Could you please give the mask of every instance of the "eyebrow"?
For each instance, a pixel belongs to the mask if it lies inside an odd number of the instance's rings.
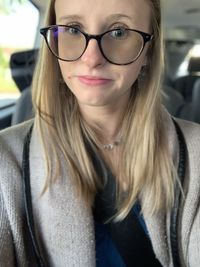
[[[133,21],[133,17],[123,14],[115,14],[108,16],[108,20],[116,20],[125,18],[131,20],[129,21]]]
[[[124,18],[130,20],[132,23],[134,20],[134,18],[130,16],[123,14],[113,14],[111,15],[106,18],[107,22],[109,22],[115,20],[123,19]],[[82,21],[85,19],[81,16],[77,15],[63,15],[65,16],[61,16],[58,20],[58,22],[60,22],[68,20],[77,20]]]
[[[82,20],[84,19],[80,16],[76,15],[63,15],[65,16],[61,16],[58,20],[58,22],[60,22],[64,20],[64,21],[69,20]]]

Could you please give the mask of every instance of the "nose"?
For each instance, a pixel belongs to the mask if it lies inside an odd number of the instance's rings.
[[[82,62],[89,66],[91,68],[105,64],[106,60],[102,54],[99,47],[97,40],[93,39],[91,40],[90,40],[86,49],[84,53],[81,58]]]

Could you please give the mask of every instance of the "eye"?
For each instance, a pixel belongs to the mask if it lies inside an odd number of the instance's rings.
[[[114,38],[119,39],[123,39],[127,37],[128,33],[126,29],[122,28],[118,28],[111,31],[111,36]]]
[[[66,27],[66,31],[70,34],[72,35],[76,35],[80,34],[80,30],[74,27],[68,27],[67,29]]]

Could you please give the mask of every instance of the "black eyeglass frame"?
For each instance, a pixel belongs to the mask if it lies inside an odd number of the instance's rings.
[[[44,38],[49,49],[55,57],[63,61],[70,62],[76,61],[82,57],[82,56],[85,52],[91,39],[95,39],[97,41],[98,45],[99,48],[104,58],[110,63],[116,65],[128,65],[134,62],[139,58],[142,53],[147,42],[151,41],[153,38],[153,34],[146,33],[135,29],[123,28],[123,30],[133,31],[138,33],[142,36],[143,40],[143,45],[140,51],[135,59],[127,63],[121,63],[123,64],[113,62],[107,58],[103,51],[101,44],[102,37],[106,34],[113,31],[120,30],[121,30],[121,28],[117,28],[101,33],[103,34],[93,35],[89,34],[84,32],[77,28],[72,26],[60,25],[51,25],[47,27],[45,27],[40,29],[40,34],[43,35]],[[47,39],[47,31],[55,27],[63,27],[67,28],[74,29],[82,33],[85,38],[86,42],[85,47],[81,55],[77,58],[73,60],[67,60],[59,57],[51,48]]]

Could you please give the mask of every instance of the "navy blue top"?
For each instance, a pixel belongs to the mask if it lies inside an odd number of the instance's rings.
[[[117,249],[111,239],[107,230],[106,225],[95,222],[95,228],[96,248],[96,267],[126,267],[126,266]],[[148,237],[149,237],[146,225],[142,215],[140,213],[140,207],[139,203],[136,203],[133,208],[133,211],[136,215],[144,230]]]

